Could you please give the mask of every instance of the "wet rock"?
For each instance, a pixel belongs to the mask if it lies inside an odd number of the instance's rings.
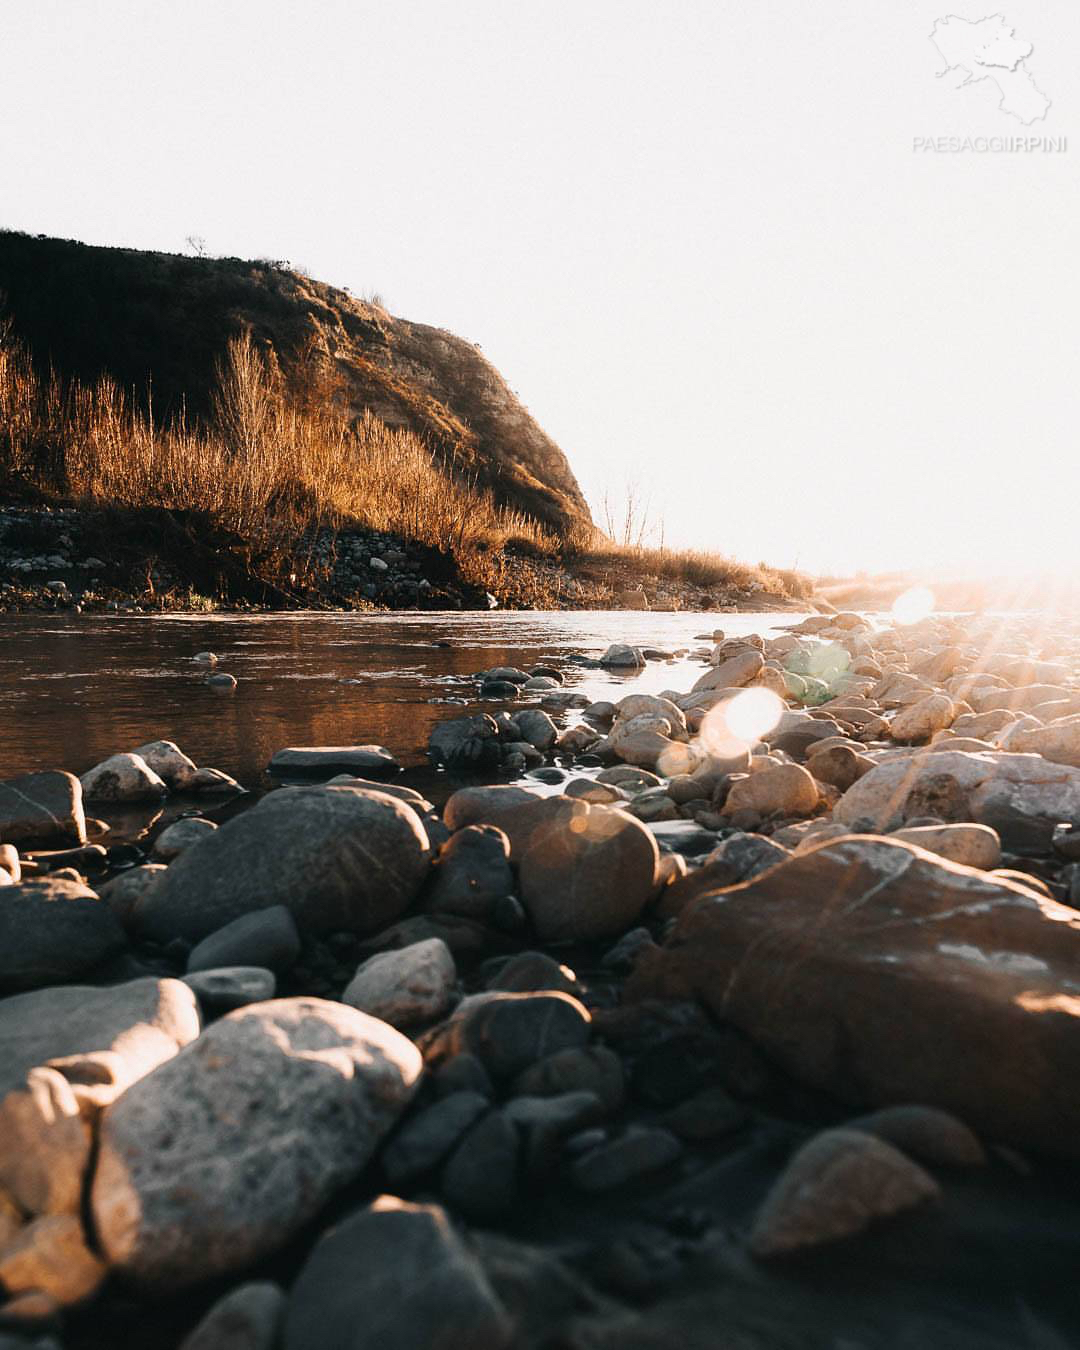
[[[257,967],[280,973],[289,970],[300,954],[301,944],[295,921],[287,908],[277,905],[239,918],[225,925],[202,940],[189,953],[186,966],[188,974],[227,967]]]
[[[546,752],[554,746],[558,733],[556,725],[549,715],[541,710],[532,708],[515,713],[515,718],[523,739],[542,752]]]
[[[794,1078],[850,1103],[873,1106],[915,1101],[949,1111],[987,1137],[1073,1157],[1079,1152],[1080,1093],[1058,1067],[1080,1049],[1080,1009],[1071,993],[1072,972],[1080,952],[1080,919],[1074,911],[997,875],[960,867],[891,839],[851,836],[810,849],[740,888],[684,908],[666,948],[634,969],[627,997],[699,997],[719,1019],[743,1030],[770,1059]],[[925,1053],[929,1035],[935,1052]]]
[[[494,1079],[514,1078],[531,1063],[565,1049],[580,1047],[588,1042],[591,1018],[583,1005],[568,995],[556,992],[530,993],[489,993],[464,1002],[452,1019],[435,1034],[428,1053],[438,1059],[465,1052],[474,1055]]]
[[[30,879],[5,887],[0,910],[0,993],[12,993],[67,981],[90,969],[126,945],[123,929],[110,907],[89,888],[78,882],[51,877],[42,879]]]
[[[378,745],[289,747],[276,751],[269,762],[268,771],[272,774],[322,775],[328,777],[338,773],[359,775],[372,774],[392,775],[400,771],[401,765],[386,748]]]
[[[445,912],[483,919],[488,917],[496,900],[514,891],[514,880],[509,861],[509,842],[505,834],[494,825],[464,827],[455,832],[440,852],[424,900],[424,908],[430,912]]]
[[[432,938],[398,950],[376,954],[362,964],[342,995],[342,1002],[400,1028],[431,1020],[445,1012],[452,999],[457,976],[454,958],[442,939]]]
[[[86,829],[81,782],[74,775],[56,770],[25,775],[0,782],[0,840],[17,843],[29,840],[63,838],[81,845],[86,842]]]
[[[276,979],[273,971],[265,968],[248,966],[232,966],[203,970],[185,975],[184,981],[195,993],[201,1006],[208,1015],[219,1016],[250,1004],[268,1001],[274,997],[276,990]]]
[[[640,648],[624,644],[615,643],[610,645],[599,659],[600,664],[607,667],[627,669],[634,669],[644,667],[647,662]]]
[[[188,817],[177,820],[161,832],[154,841],[152,856],[160,861],[167,862],[176,858],[187,848],[218,828],[214,822],[199,817]]]
[[[414,1091],[422,1067],[418,1050],[395,1030],[346,1006],[308,997],[273,1001],[235,1011],[206,1029],[196,1042],[133,1086],[104,1112],[100,1127],[100,1153],[91,1194],[92,1213],[100,1244],[110,1264],[141,1284],[172,1289],[247,1266],[285,1242],[340,1187],[357,1176]]]
[[[681,1156],[683,1149],[677,1137],[664,1127],[631,1126],[618,1138],[598,1145],[575,1159],[570,1173],[576,1186],[588,1192],[607,1191],[672,1164]]]
[[[488,714],[450,720],[439,724],[432,731],[429,739],[428,752],[434,763],[460,771],[480,771],[498,766],[501,756],[498,725]],[[449,828],[456,828],[448,821]]]
[[[163,881],[139,906],[136,917],[140,930],[149,937],[198,939],[244,914],[284,904],[300,923],[316,931],[346,930],[367,933],[378,931],[402,913],[417,894],[430,866],[428,839],[415,813],[408,806],[385,794],[340,787],[278,789],[186,851],[169,868]]]
[[[219,672],[207,676],[205,682],[214,692],[226,694],[233,692],[237,688],[238,682],[236,678],[229,673]]]
[[[180,792],[190,789],[198,771],[197,766],[173,741],[159,740],[139,746],[132,753],[143,760],[146,765],[163,780],[170,790]]]
[[[441,1207],[413,1205],[386,1195],[328,1230],[314,1247],[291,1291],[284,1331],[282,1350],[416,1350],[455,1350],[464,1345],[473,1350],[506,1350],[513,1338],[512,1324],[480,1265],[452,1227]]]
[[[206,1315],[180,1345],[180,1350],[274,1350],[286,1303],[285,1295],[279,1286],[269,1281],[243,1283],[217,1300]]]
[[[151,769],[138,754],[123,753],[112,756],[85,773],[80,778],[84,799],[88,801],[122,803],[159,801],[167,795],[168,789],[163,779]]]
[[[887,1142],[860,1131],[837,1129],[821,1133],[796,1153],[767,1196],[754,1222],[750,1237],[750,1250],[759,1258],[769,1258],[843,1239],[867,1227],[871,1223],[938,1198],[941,1190],[931,1176]]]

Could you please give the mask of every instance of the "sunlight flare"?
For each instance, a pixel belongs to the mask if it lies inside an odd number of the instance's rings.
[[[921,585],[907,589],[894,600],[891,611],[894,621],[899,624],[912,624],[918,622],[933,613],[935,606],[935,598],[933,592],[928,588]]]

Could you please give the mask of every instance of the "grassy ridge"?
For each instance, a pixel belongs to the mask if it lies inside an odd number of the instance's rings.
[[[310,542],[316,533],[359,525],[400,536],[449,556],[464,583],[489,590],[504,602],[555,607],[562,601],[557,570],[565,569],[582,583],[578,596],[595,608],[641,583],[755,589],[782,596],[806,595],[805,581],[794,572],[747,566],[717,554],[617,546],[594,529],[574,525],[561,534],[499,501],[466,470],[449,464],[413,431],[388,427],[368,410],[356,417],[346,388],[329,363],[316,358],[286,379],[272,350],[260,348],[247,332],[230,340],[217,366],[208,415],[189,419],[182,406],[162,425],[155,419],[150,389],[132,398],[107,374],[90,383],[40,374],[10,327],[0,324],[0,487],[33,489],[49,498],[92,507],[181,511],[201,522],[207,538],[235,537],[243,542],[246,564],[275,586],[303,588]],[[533,560],[533,567],[511,567],[513,560]]]

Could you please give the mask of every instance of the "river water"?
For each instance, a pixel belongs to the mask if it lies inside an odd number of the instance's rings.
[[[428,735],[434,722],[498,704],[476,702],[475,672],[501,664],[525,667],[549,661],[563,670],[567,686],[597,699],[690,686],[702,667],[689,660],[652,661],[641,674],[621,675],[562,664],[572,652],[598,657],[612,641],[670,649],[704,645],[697,637],[720,627],[729,635],[766,634],[803,617],[795,613],[719,614],[572,611],[496,613],[286,614],[142,617],[27,615],[0,615],[0,777],[51,767],[81,773],[109,755],[161,737],[177,742],[197,763],[223,769],[255,792],[268,785],[264,769],[273,751],[288,745],[383,744],[407,767],[421,767]],[[220,656],[219,666],[240,681],[235,691],[224,696],[205,685],[206,668],[193,663],[194,654],[208,650]]]

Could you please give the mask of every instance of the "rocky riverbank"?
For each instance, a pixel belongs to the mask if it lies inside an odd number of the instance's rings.
[[[117,511],[20,503],[0,506],[0,612],[68,611],[142,613],[301,608],[328,610],[647,609],[731,612],[740,610],[805,609],[808,603],[751,576],[708,585],[657,575],[632,557],[588,558],[547,556],[525,548],[480,558],[467,576],[454,556],[390,533],[357,527],[315,530],[285,557],[256,554],[245,542],[184,513],[158,510]]]
[[[56,766],[0,785],[0,1347],[180,1346],[193,1350],[452,1346],[656,1350],[666,1347],[1058,1347],[1080,1338],[1073,1268],[1080,1203],[1073,1055],[1080,1036],[1080,628],[939,618],[892,630],[846,614],[804,620],[777,639],[702,634],[695,687],[592,704],[574,692],[571,665],[478,671],[478,690],[494,709],[439,724],[428,751],[452,788],[440,809],[406,781],[384,746],[283,747],[270,766],[282,784],[243,811],[234,781],[163,741],[125,748],[98,766]],[[168,811],[139,844],[111,845],[104,815]],[[600,661],[630,674],[669,653],[616,645]]]

